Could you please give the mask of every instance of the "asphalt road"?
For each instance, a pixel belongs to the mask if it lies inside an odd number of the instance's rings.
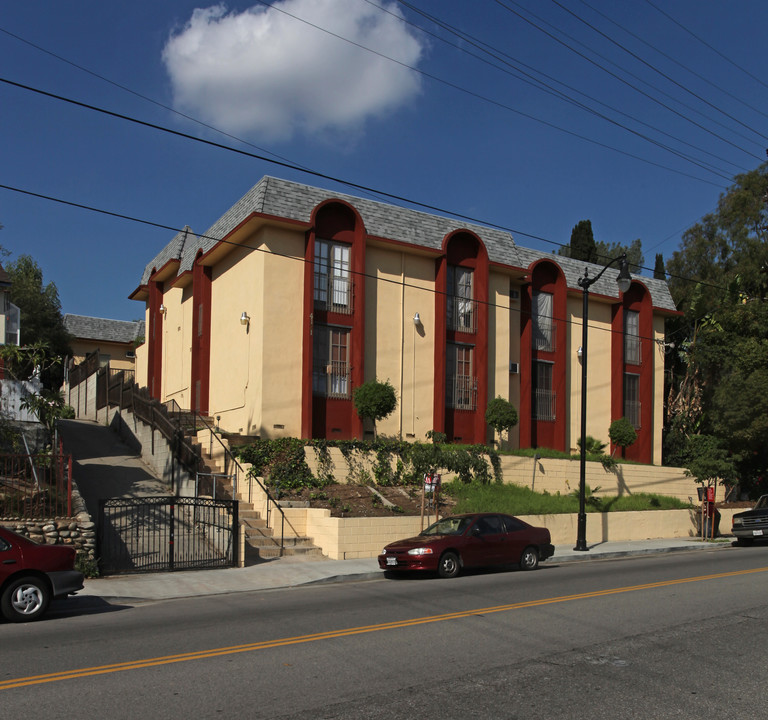
[[[763,641],[768,613],[768,546],[545,566],[537,572],[478,572],[450,580],[430,579],[378,580],[122,606],[107,604],[95,598],[73,598],[57,604],[46,620],[30,625],[0,624],[0,705],[2,716],[105,718],[209,718],[225,716],[252,718],[577,718],[762,718],[768,699],[762,673],[768,662],[768,644]]]

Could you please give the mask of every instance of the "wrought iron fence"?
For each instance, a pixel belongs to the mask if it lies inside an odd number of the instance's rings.
[[[0,455],[0,516],[24,519],[31,518],[72,517],[72,456],[65,456],[60,447],[57,453],[31,455],[19,454]]]
[[[101,573],[107,574],[235,567],[238,563],[238,505],[236,501],[166,496],[104,499],[100,501],[98,544],[97,551]]]

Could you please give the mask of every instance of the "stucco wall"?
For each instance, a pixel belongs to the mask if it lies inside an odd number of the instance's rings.
[[[396,540],[416,535],[423,528],[420,516],[398,516],[379,518],[332,518],[329,510],[286,508],[285,513],[291,525],[307,536],[331,559],[353,559],[376,557],[385,545]],[[589,513],[587,517],[586,536],[588,544],[648,539],[699,537],[695,510],[660,510],[641,512]],[[554,546],[575,544],[577,535],[577,514],[538,516],[519,516],[531,525],[548,527]],[[729,532],[733,510],[724,510],[720,525],[721,532]]]

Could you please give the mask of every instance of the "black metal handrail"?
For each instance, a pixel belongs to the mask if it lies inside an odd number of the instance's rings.
[[[233,495],[237,496],[237,483],[241,472],[245,478],[249,476],[230,449],[216,432],[216,428],[209,423],[209,418],[193,410],[192,415],[195,421],[195,427],[200,423],[209,433],[209,456],[213,457],[213,444],[214,438],[224,452],[225,463],[224,474],[229,476],[229,465],[231,462],[235,470],[233,488]],[[282,508],[266,487],[256,475],[251,475],[264,493],[267,499],[266,520],[267,525],[271,527],[270,522],[270,517],[272,506],[281,514],[281,520],[280,548],[282,553],[284,549],[284,534],[286,519],[285,514]],[[248,490],[248,502],[252,502],[251,485],[249,481]],[[179,413],[183,412],[179,407]]]

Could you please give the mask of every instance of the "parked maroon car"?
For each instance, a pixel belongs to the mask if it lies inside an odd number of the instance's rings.
[[[513,516],[495,513],[477,513],[452,516],[440,520],[421,532],[418,536],[394,542],[386,546],[378,558],[380,568],[389,571],[426,571],[437,572],[440,577],[454,577],[464,568],[498,565],[517,564],[524,570],[535,570],[540,562],[552,556],[554,552],[549,530],[532,526]]]
[[[46,611],[51,599],[74,593],[83,588],[83,574],[74,569],[76,553],[73,547],[60,545],[41,545],[0,526],[0,611],[7,620],[13,622],[25,622],[39,619]]]

